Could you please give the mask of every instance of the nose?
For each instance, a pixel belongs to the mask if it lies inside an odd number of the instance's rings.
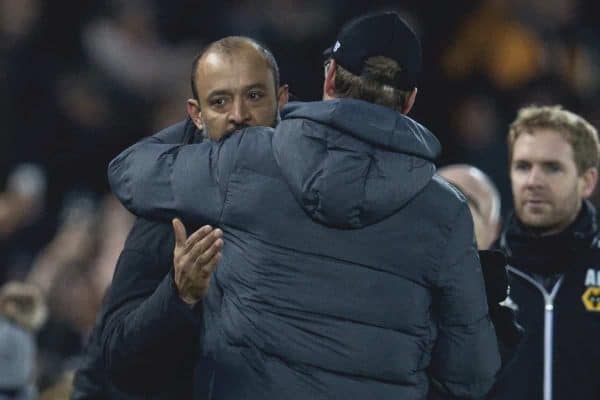
[[[543,177],[543,172],[539,166],[534,165],[529,171],[526,182],[528,186],[539,186],[543,184],[544,176]]]
[[[247,124],[250,120],[250,115],[249,110],[247,106],[243,100],[237,98],[234,103],[229,114],[229,122],[235,125],[242,125]]]

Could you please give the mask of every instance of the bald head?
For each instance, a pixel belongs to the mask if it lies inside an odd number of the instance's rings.
[[[500,197],[497,189],[489,177],[480,170],[470,165],[461,164],[459,165],[452,165],[442,168],[437,173],[455,186],[464,194],[468,201],[473,218],[477,242],[480,249],[485,249],[489,248],[496,238],[498,234],[500,225]]]
[[[231,133],[249,126],[275,126],[279,118],[278,108],[287,102],[287,85],[278,88],[278,70],[274,59],[268,50],[253,40],[245,37],[227,37],[211,44],[195,59],[191,79],[194,98],[188,99],[187,106],[188,115],[198,129],[202,131],[205,137],[217,141]]]
[[[191,88],[194,99],[198,99],[197,77],[198,73],[198,68],[205,59],[210,56],[227,56],[231,58],[243,59],[240,53],[259,55],[264,61],[273,74],[274,86],[278,89],[280,81],[279,69],[275,58],[269,49],[259,42],[251,38],[242,36],[229,36],[211,43],[202,50],[195,58],[192,65],[191,82]]]

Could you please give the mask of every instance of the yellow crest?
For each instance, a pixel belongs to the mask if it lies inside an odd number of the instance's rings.
[[[588,287],[586,291],[582,294],[582,300],[585,307],[588,311],[593,311],[600,312],[600,287]]]

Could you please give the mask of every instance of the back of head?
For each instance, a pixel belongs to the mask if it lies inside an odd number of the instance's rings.
[[[397,13],[385,12],[361,16],[344,25],[334,45],[325,51],[326,56],[336,61],[337,66],[335,79],[336,97],[359,99],[393,109],[400,112],[406,107],[408,99],[416,86],[421,67],[421,47],[420,42],[413,30],[403,21]]]

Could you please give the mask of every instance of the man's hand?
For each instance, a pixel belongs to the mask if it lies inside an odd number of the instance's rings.
[[[211,276],[214,271],[221,256],[221,251],[223,244],[221,229],[214,229],[206,224],[188,237],[183,223],[178,219],[173,219],[172,224],[174,229],[176,242],[174,252],[174,279],[180,298],[189,305],[194,305],[206,295],[208,289]]]

